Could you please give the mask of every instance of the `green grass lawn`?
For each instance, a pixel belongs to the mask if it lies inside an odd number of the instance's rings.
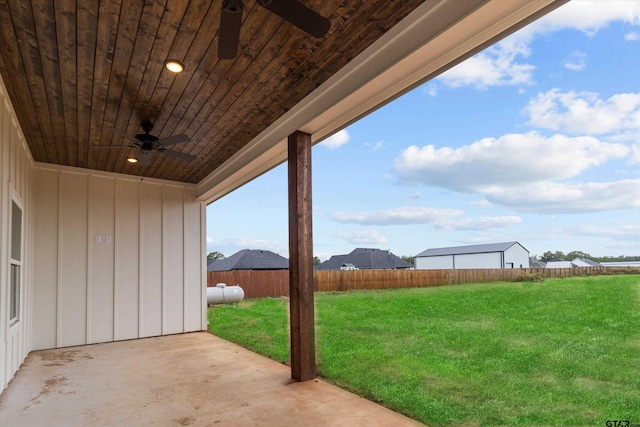
[[[565,278],[540,282],[475,284],[389,291],[366,291],[316,294],[317,348],[319,374],[330,381],[429,425],[507,425],[512,426],[551,425],[604,426],[607,420],[625,420],[640,424],[640,275]],[[263,299],[244,302],[237,305],[212,308],[209,312],[209,320],[214,333],[280,361],[288,359],[287,299]]]

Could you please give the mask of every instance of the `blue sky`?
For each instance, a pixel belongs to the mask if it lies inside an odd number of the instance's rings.
[[[413,255],[430,248],[517,240],[535,256],[547,251],[584,251],[594,256],[617,255],[640,255],[640,1],[573,0],[540,20],[313,147],[314,254],[322,260],[361,247],[387,249],[398,255]],[[217,251],[229,256],[241,249],[267,249],[288,257],[287,164],[283,164],[207,207],[207,251]]]

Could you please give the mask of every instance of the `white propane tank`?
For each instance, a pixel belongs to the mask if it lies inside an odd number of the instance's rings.
[[[207,305],[211,305],[228,303],[241,302],[244,298],[244,292],[240,286],[236,285],[232,286],[228,286],[224,283],[219,283],[214,287],[207,287]]]

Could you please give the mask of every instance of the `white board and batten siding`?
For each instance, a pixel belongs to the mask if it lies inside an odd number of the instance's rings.
[[[20,127],[2,79],[0,78],[0,249],[0,392],[4,389],[15,374],[31,349],[31,321],[29,308],[32,296],[31,282],[32,278],[33,196],[32,192],[33,168],[33,160]],[[12,241],[12,228],[12,212],[21,211],[21,245],[19,290],[16,307],[11,305],[11,266],[14,249],[11,245]],[[17,316],[10,320],[11,313],[17,309]]]
[[[33,318],[34,326],[33,349],[46,349],[204,330],[206,326],[206,266],[204,252],[205,206],[196,200],[195,186],[184,184],[36,163],[35,176],[35,258]]]

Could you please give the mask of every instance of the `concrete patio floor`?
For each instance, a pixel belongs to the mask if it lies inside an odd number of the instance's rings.
[[[0,426],[156,426],[416,426],[421,424],[367,400],[318,379],[302,383],[292,382],[288,367],[205,332],[194,333],[111,343],[32,352],[7,388],[0,396]]]

